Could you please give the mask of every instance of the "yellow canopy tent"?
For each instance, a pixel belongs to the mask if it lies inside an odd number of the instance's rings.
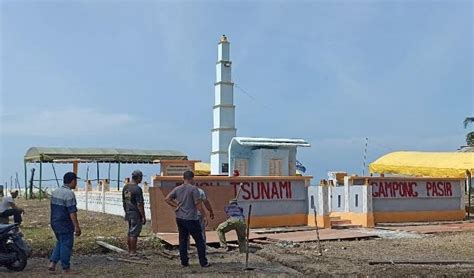
[[[369,164],[369,171],[372,173],[396,174],[414,176],[441,177],[446,177],[465,178],[467,169],[472,173],[474,170],[474,153],[450,152],[415,152],[401,151],[387,154]]]
[[[210,175],[210,163],[198,162],[194,164],[195,168],[195,171],[194,169],[195,175],[201,176],[205,176]]]

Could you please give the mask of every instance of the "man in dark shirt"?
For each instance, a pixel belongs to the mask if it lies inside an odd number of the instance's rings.
[[[51,198],[51,226],[57,240],[57,243],[50,258],[50,263],[48,269],[51,271],[55,271],[56,265],[60,260],[64,272],[66,273],[70,272],[70,257],[71,257],[74,240],[74,234],[79,237],[81,234],[81,230],[77,218],[76,198],[74,193],[72,190],[76,188],[77,184],[77,178],[76,174],[72,172],[69,172],[64,175],[63,179],[64,185],[53,192]]]
[[[177,226],[178,226],[179,238],[179,249],[181,265],[185,267],[189,265],[188,250],[188,238],[190,234],[195,241],[198,253],[199,262],[202,267],[206,267],[210,266],[206,257],[206,250],[201,226],[199,220],[198,209],[205,224],[207,221],[206,214],[203,207],[199,192],[197,187],[193,186],[194,173],[191,171],[186,171],[183,175],[184,183],[174,188],[165,199],[168,204],[175,209]]]
[[[129,228],[128,233],[128,245],[129,255],[132,257],[136,256],[137,239],[140,234],[142,229],[142,225],[145,225],[146,219],[144,209],[144,201],[142,189],[137,185],[142,182],[143,176],[142,172],[136,169],[132,174],[132,182],[124,186],[122,193],[123,206],[125,214],[125,220],[128,221]]]

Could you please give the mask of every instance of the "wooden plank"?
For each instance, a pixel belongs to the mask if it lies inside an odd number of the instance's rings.
[[[313,231],[302,231],[298,232],[294,232],[271,234],[260,234],[266,236],[268,241],[285,241],[302,242],[306,242],[317,241],[317,234]],[[320,241],[330,240],[349,239],[369,238],[374,237],[378,237],[374,234],[370,234],[352,231],[350,230],[341,230],[325,229],[321,229],[320,232]]]
[[[462,264],[474,264],[474,261],[470,260],[414,260],[410,261],[398,260],[388,260],[384,261],[369,261],[369,265],[390,264],[407,264],[428,265],[443,265]]]
[[[178,256],[171,254],[164,251],[156,251],[156,255],[157,254],[163,257],[170,259],[173,259]]]
[[[102,247],[103,247],[109,250],[119,253],[127,253],[127,251],[112,245],[102,241],[96,241],[96,243]]]
[[[178,246],[179,242],[178,233],[158,233],[157,236],[161,240],[173,246]],[[206,231],[206,243],[208,244],[219,243],[219,240],[216,232],[214,231]],[[237,236],[235,232],[236,231],[230,231],[232,232],[226,233],[226,241],[229,242],[237,242]],[[258,235],[253,233],[250,233],[250,240],[257,239],[264,239],[267,237],[263,235]],[[191,236],[191,244],[194,244],[194,241]]]
[[[149,265],[149,263],[143,261],[137,260],[133,260],[122,258],[117,258],[107,257],[107,260],[112,261],[118,261],[130,263],[137,264],[145,265]]]

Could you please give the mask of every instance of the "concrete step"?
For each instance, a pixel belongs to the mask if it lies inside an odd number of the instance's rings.
[[[341,217],[339,216],[331,216],[330,219],[331,221],[336,220],[341,220]]]
[[[349,224],[337,224],[335,225],[331,225],[331,228],[334,229],[346,229],[359,228],[363,227],[361,225]]]
[[[332,220],[330,221],[331,225],[349,224],[352,224],[351,220],[348,220],[341,219],[337,220]]]

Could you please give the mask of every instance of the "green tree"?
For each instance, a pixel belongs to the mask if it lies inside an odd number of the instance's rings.
[[[469,132],[466,136],[466,142],[468,146],[473,147],[474,147],[474,132]],[[466,128],[472,123],[474,123],[474,117],[466,117],[464,121],[464,128]]]

